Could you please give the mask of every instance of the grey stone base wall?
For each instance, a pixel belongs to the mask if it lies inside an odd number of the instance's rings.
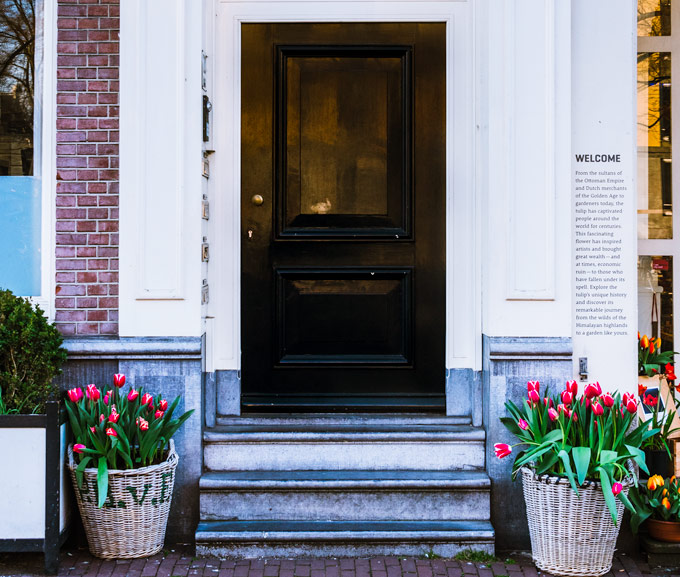
[[[486,448],[487,470],[492,482],[491,503],[491,520],[496,532],[496,549],[528,549],[530,545],[524,498],[523,499],[521,480],[511,481],[511,474],[514,455],[501,460],[494,455],[494,444],[498,442],[512,444],[514,439],[498,419],[506,415],[504,404],[508,399],[519,405],[527,399],[527,380],[538,380],[541,384],[541,391],[547,384],[552,391],[562,390],[566,381],[572,377],[572,338],[496,337],[483,336],[483,395],[484,421],[487,434]]]
[[[193,542],[195,529],[199,519],[199,500],[198,483],[202,470],[202,428],[204,406],[203,395],[202,343],[201,338],[106,338],[66,339],[64,345],[69,352],[69,358],[59,379],[60,388],[65,389],[94,383],[99,386],[112,385],[112,374],[123,372],[126,376],[126,386],[141,387],[153,394],[161,393],[171,402],[178,394],[182,399],[178,407],[178,412],[194,409],[194,414],[174,437],[176,448],[180,458],[176,476],[172,503],[166,536],[167,542]]]

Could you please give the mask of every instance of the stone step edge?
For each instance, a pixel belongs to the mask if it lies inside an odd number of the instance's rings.
[[[316,444],[343,442],[372,443],[384,442],[389,443],[434,442],[474,442],[483,443],[485,439],[485,433],[483,429],[472,429],[464,431],[361,431],[357,432],[343,431],[264,431],[258,428],[251,431],[238,430],[234,431],[210,429],[205,431],[203,437],[205,442],[211,444],[252,443],[318,443]]]
[[[408,522],[410,529],[400,529],[382,530],[375,527],[389,525],[389,522],[354,522],[351,530],[331,530],[332,522],[305,522],[304,525],[318,528],[294,530],[295,523],[291,523],[291,530],[273,529],[268,521],[242,522],[251,526],[259,523],[261,528],[254,530],[240,530],[237,525],[241,522],[203,521],[198,525],[195,535],[196,543],[243,542],[298,542],[302,541],[331,542],[365,541],[376,542],[427,542],[494,541],[495,533],[490,521],[451,521],[440,523],[417,521]],[[438,525],[442,525],[441,529],[419,529],[419,525]],[[276,525],[284,525],[286,521],[275,521]],[[404,523],[394,523],[396,528]]]
[[[359,471],[343,472],[347,478],[323,478],[325,473],[337,477],[337,471],[303,471],[308,478],[290,478],[290,471],[279,471],[251,471],[258,474],[249,476],[247,472],[233,472],[217,471],[204,473],[199,480],[199,491],[204,492],[217,492],[225,490],[238,490],[242,491],[253,490],[261,491],[268,490],[355,490],[359,491],[374,490],[411,490],[418,489],[434,491],[446,490],[453,491],[490,491],[491,483],[490,479],[484,471],[446,471],[447,475],[435,474],[441,471],[414,471],[421,474],[415,479],[412,471]]]
[[[467,416],[435,416],[424,413],[412,413],[386,414],[362,413],[341,414],[335,413],[296,414],[280,413],[247,413],[240,416],[226,415],[217,415],[216,420],[218,426],[286,426],[333,425],[350,426],[359,424],[363,426],[390,425],[452,425],[471,426],[471,418]]]

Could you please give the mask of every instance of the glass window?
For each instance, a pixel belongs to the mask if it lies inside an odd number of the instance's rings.
[[[638,36],[669,36],[671,33],[671,0],[638,0],[637,31]]]
[[[0,248],[0,286],[23,296],[41,295],[40,267],[41,263],[41,218],[40,147],[41,119],[40,99],[35,96],[41,94],[42,44],[36,40],[39,30],[36,26],[36,10],[42,8],[38,0],[0,0]]]
[[[672,238],[672,169],[671,140],[671,55],[667,52],[639,52],[638,58],[638,237],[654,239]]]
[[[673,350],[674,341],[673,330],[674,321],[673,308],[673,256],[652,256],[646,255],[638,257],[638,327],[640,333],[662,339],[662,350]]]

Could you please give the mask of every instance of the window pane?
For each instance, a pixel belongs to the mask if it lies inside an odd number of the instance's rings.
[[[39,146],[40,108],[35,106],[35,95],[40,92],[40,83],[36,81],[36,74],[40,75],[41,61],[41,43],[36,42],[36,22],[34,6],[40,7],[38,0],[0,0],[0,245],[2,252],[0,259],[0,285],[24,296],[40,295],[40,265],[41,193],[39,163],[40,155],[35,153]]]
[[[673,334],[673,260],[672,256],[645,256],[638,256],[638,329],[641,334],[662,338],[662,350],[673,350],[674,343]]]
[[[664,52],[640,52],[638,56],[638,139],[638,237],[644,239],[672,239],[672,197],[671,112],[671,54]]]
[[[671,33],[671,0],[638,0],[637,36],[669,36]]]

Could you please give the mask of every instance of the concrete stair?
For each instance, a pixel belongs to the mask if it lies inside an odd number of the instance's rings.
[[[471,427],[465,419],[414,415],[280,415],[250,416],[243,418],[219,418],[217,426],[204,432],[204,462],[206,470],[200,481],[200,523],[195,534],[198,554],[215,554],[223,556],[302,556],[375,555],[391,554],[418,555],[430,550],[447,557],[468,546],[493,553],[494,533],[490,521],[490,481],[484,469],[484,430]]]

